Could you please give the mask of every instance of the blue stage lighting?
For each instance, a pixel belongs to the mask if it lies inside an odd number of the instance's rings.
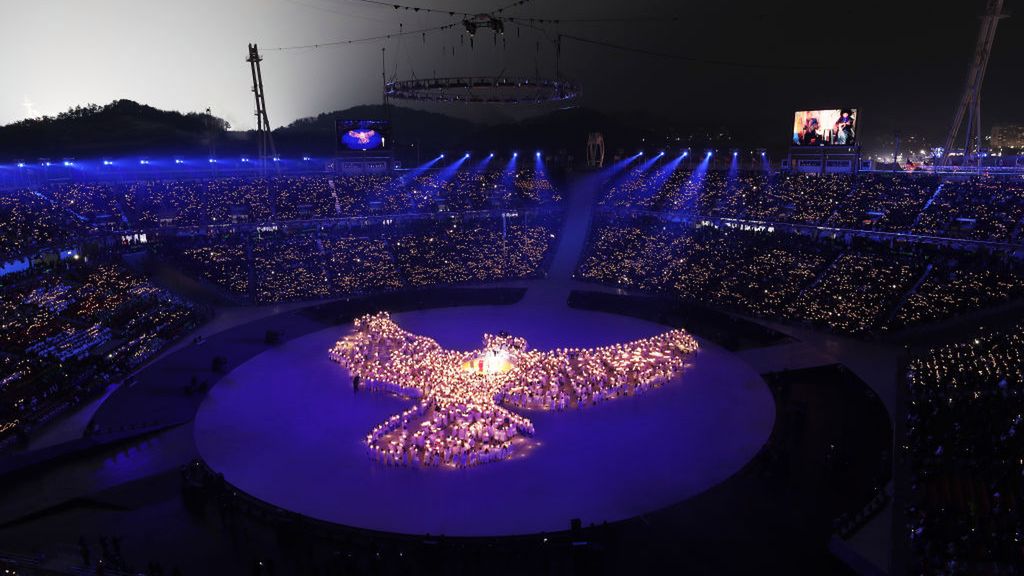
[[[272,161],[273,160],[275,162],[280,162],[280,157],[273,157]]]
[[[308,156],[303,156],[302,159],[304,161],[309,161],[312,159]]]
[[[66,167],[69,167],[73,165],[73,162],[69,161],[63,161],[63,165]]]
[[[445,156],[445,154],[441,153],[443,154],[439,154],[441,155],[438,157],[443,159]]]
[[[43,165],[43,166],[47,167],[51,166],[51,162],[47,161],[42,163]]]
[[[103,165],[105,166],[109,166],[113,165],[113,161],[107,160],[103,160]]]
[[[738,154],[738,152],[734,151],[732,155],[734,156],[732,157],[736,157]]]
[[[464,156],[464,158],[469,158],[470,156],[470,154],[469,153],[465,153]]]
[[[513,158],[518,157],[518,152],[514,152],[513,154]]]
[[[218,161],[214,158],[209,158],[208,161],[210,163],[215,163]]]
[[[175,164],[182,165],[180,164],[184,164],[184,160],[180,159],[175,159]],[[145,162],[141,162],[139,163],[143,163]]]
[[[644,151],[640,151],[638,154],[638,155],[642,156],[644,155]]]
[[[493,158],[494,157],[494,153],[490,153],[488,156],[489,158]]]
[[[26,165],[22,162],[18,162],[20,163],[17,163],[17,167],[20,168],[24,168],[25,166]]]
[[[240,159],[242,163],[247,163],[249,162],[249,158],[245,157],[243,157]]]
[[[537,151],[536,154],[537,157],[540,157],[541,156],[541,152],[539,151]]]
[[[140,165],[148,165],[149,163],[149,161],[144,159],[140,159],[139,162]],[[177,160],[176,159],[176,163],[181,163],[181,161]]]
[[[684,151],[682,155],[683,157],[687,157],[688,155],[688,151]]]

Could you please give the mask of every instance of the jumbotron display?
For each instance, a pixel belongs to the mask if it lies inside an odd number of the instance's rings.
[[[353,151],[384,150],[389,148],[390,144],[389,126],[387,122],[374,120],[336,120],[337,146],[340,151]]]
[[[416,405],[376,426],[364,439],[372,457],[388,465],[465,467],[506,459],[528,448],[535,431],[532,421],[505,408],[501,404],[527,410],[574,410],[616,398],[631,396],[659,386],[679,376],[691,354],[699,348],[695,339],[680,328],[647,339],[591,349],[561,349],[545,352],[529,350],[525,339],[504,334],[483,336],[483,349],[467,352],[445,349],[432,339],[402,330],[385,311],[356,319],[353,333],[339,340],[330,351],[330,358],[350,371],[355,388],[392,393],[418,400]]]
[[[793,128],[793,144],[801,146],[849,146],[857,144],[857,108],[844,108],[842,109],[832,109],[799,111],[795,113]]]

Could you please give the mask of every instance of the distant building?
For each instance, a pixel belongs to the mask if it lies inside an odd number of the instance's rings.
[[[1024,149],[1024,124],[1006,124],[994,126],[992,130],[990,146],[995,149],[1002,148],[1007,148]]]

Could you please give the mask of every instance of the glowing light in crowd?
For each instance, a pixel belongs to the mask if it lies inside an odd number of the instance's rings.
[[[708,150],[702,160],[698,165],[691,173],[687,181],[681,185],[685,188],[679,192],[682,194],[687,192],[691,199],[690,204],[698,202],[703,190],[705,177],[708,170],[713,151]]]
[[[605,169],[609,179],[614,179],[611,188],[613,189],[628,177],[630,173],[622,174],[631,163],[642,156],[642,151],[631,156],[618,161]]]
[[[467,153],[455,160],[447,166],[441,169],[438,173],[438,177],[442,182],[446,182],[452,179],[461,166],[466,162],[470,155]]]
[[[485,170],[487,166],[494,157],[494,153],[490,153],[481,160],[474,168],[475,171],[481,171]]]
[[[359,378],[358,389],[391,393],[416,399],[416,405],[376,426],[364,439],[369,452],[377,460],[392,465],[465,467],[506,459],[531,446],[528,438],[536,433],[532,421],[500,405],[529,410],[570,410],[638,394],[666,383],[681,374],[688,358],[699,346],[685,331],[678,329],[634,342],[590,349],[569,348],[545,352],[529,350],[525,339],[506,335],[484,335],[482,349],[466,352],[445,349],[432,339],[407,332],[394,323],[385,311],[356,319],[353,333],[339,340],[329,351],[330,358]]]
[[[432,167],[445,156],[441,153],[440,155],[428,161],[423,164],[412,169],[393,180],[389,185],[389,189],[393,191],[400,190],[414,179],[428,170]]]
[[[661,155],[656,155],[649,158],[642,163],[637,169],[635,176],[646,172],[661,158]]]
[[[647,190],[648,195],[652,195],[657,193],[676,170],[682,161],[685,155],[681,155],[669,161],[659,169],[651,181]]]
[[[726,187],[728,192],[734,192],[737,188],[739,184],[738,180],[739,174],[739,170],[738,151],[733,150],[731,157],[730,166],[727,174]]]

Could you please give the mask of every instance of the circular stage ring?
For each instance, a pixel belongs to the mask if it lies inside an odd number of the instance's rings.
[[[385,92],[388,97],[395,99],[433,102],[466,103],[532,104],[550,102],[562,102],[572,100],[579,96],[580,88],[577,84],[564,80],[532,78],[484,77],[451,77],[444,78],[405,80],[386,83]]]
[[[774,428],[776,409],[771,391],[758,372],[738,355],[704,341],[681,377],[643,394],[573,410],[523,410],[536,426],[536,446],[529,452],[507,460],[461,469],[390,466],[369,458],[364,440],[368,430],[416,403],[398,395],[352,391],[351,374],[330,359],[327,349],[354,328],[348,324],[325,327],[261,352],[233,368],[204,398],[192,426],[197,449],[204,461],[238,491],[278,509],[337,525],[397,534],[444,534],[450,537],[494,537],[564,531],[573,517],[586,524],[618,521],[647,514],[701,494],[736,474],[762,449]],[[438,307],[396,313],[394,319],[403,329],[432,338],[447,349],[472,350],[484,334],[504,330],[527,339],[536,350],[610,345],[663,334],[669,327],[632,316],[570,308],[557,303]]]

